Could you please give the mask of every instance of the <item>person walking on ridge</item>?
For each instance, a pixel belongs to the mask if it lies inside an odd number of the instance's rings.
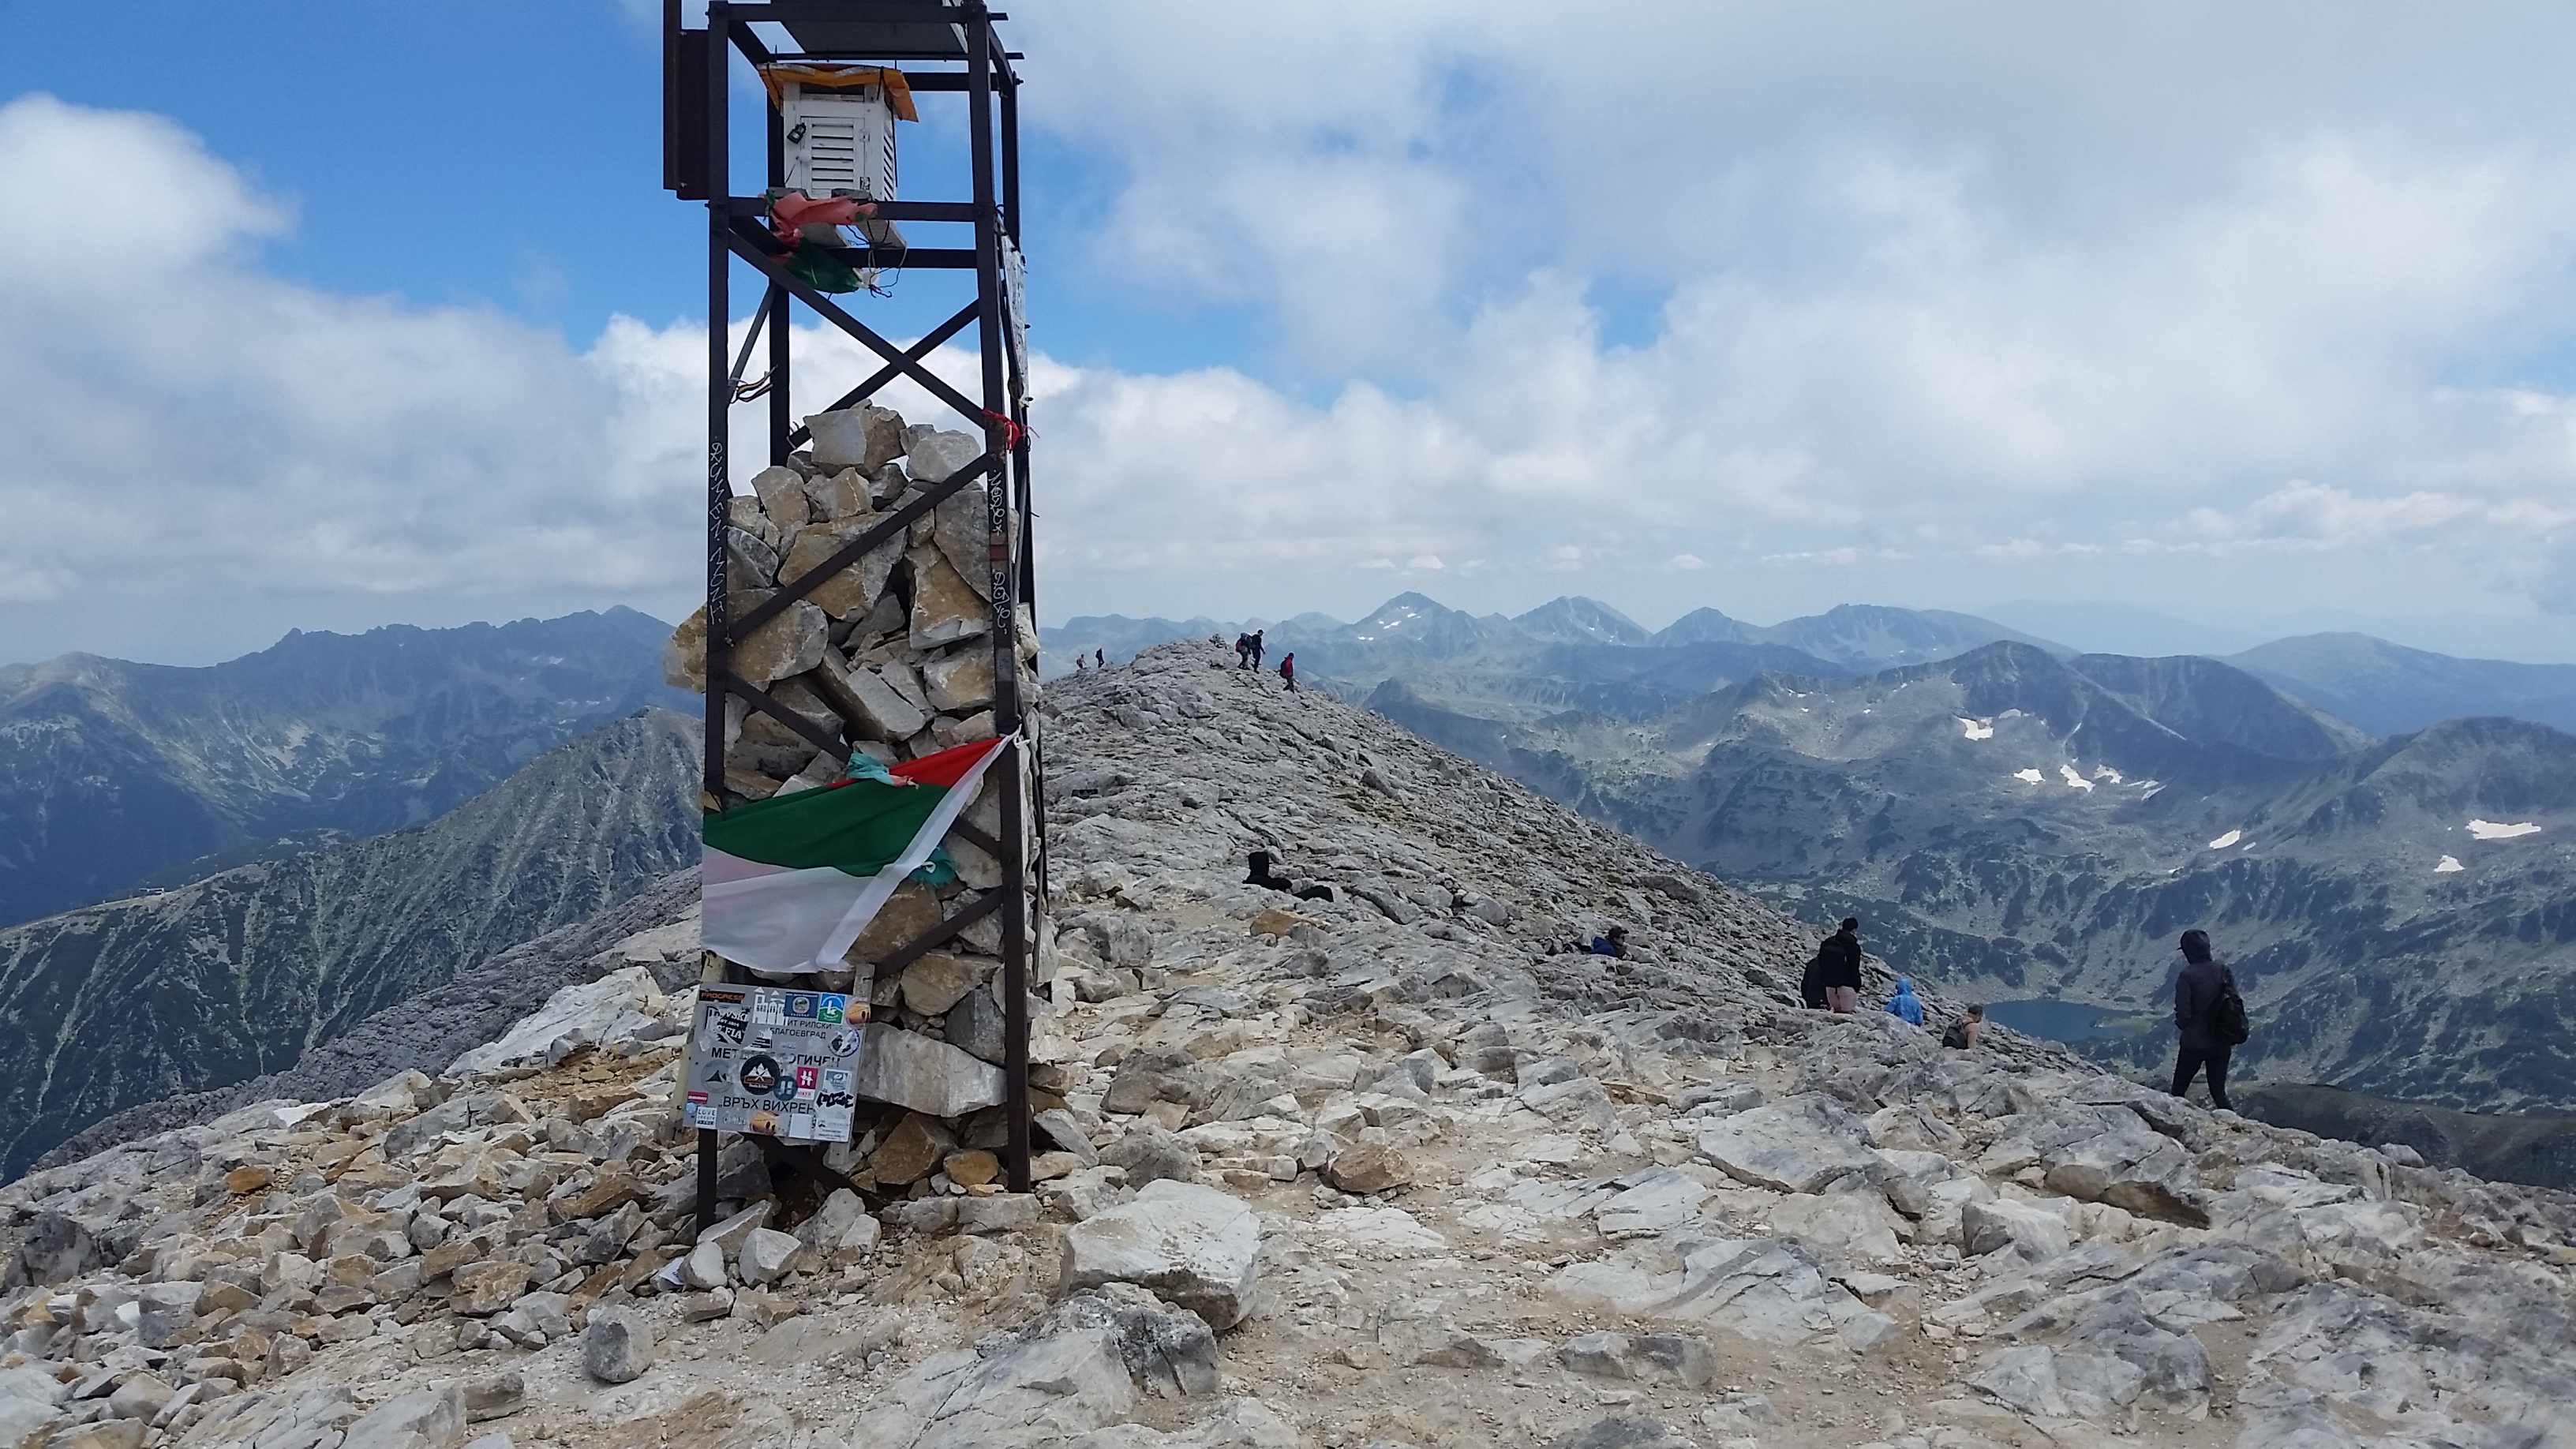
[[[1094,649],[1094,666],[1105,669],[1106,665],[1105,658],[1105,649]]]
[[[1847,917],[1841,921],[1838,931],[1820,946],[1817,957],[1818,980],[1824,991],[1827,1009],[1840,1014],[1857,1012],[1859,990],[1862,984],[1863,952],[1857,939],[1858,919]]]
[[[1248,670],[1251,666],[1251,636],[1247,633],[1239,633],[1235,645],[1240,668]]]
[[[1257,671],[1262,668],[1265,647],[1264,638],[1265,630],[1254,630],[1250,636],[1251,668]]]
[[[1284,655],[1278,672],[1285,682],[1287,693],[1296,691],[1294,656],[1293,651]]]
[[[1895,994],[1885,1008],[1887,1013],[1919,1028],[1924,1025],[1925,1015],[1922,1003],[1914,994],[1909,978],[1900,977],[1897,981]]]
[[[2169,1094],[2184,1098],[2194,1077],[2205,1071],[2212,1106],[2218,1110],[2231,1110],[2225,1082],[2233,1046],[2246,1039],[2243,1007],[2229,968],[2214,960],[2210,939],[2206,931],[2196,928],[2183,932],[2178,944],[2187,961],[2174,986],[2174,1019],[2179,1035],[2178,1058]]]

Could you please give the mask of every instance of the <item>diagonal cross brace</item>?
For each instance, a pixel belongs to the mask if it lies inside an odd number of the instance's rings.
[[[917,363],[942,346],[976,318],[980,303],[971,303],[905,351],[904,356],[910,363]],[[871,396],[904,372],[905,364],[888,363],[864,382],[821,411],[839,411]],[[799,425],[788,434],[788,444],[791,449],[811,440],[809,427]]]
[[[874,550],[897,537],[965,485],[995,470],[997,459],[988,453],[958,470],[876,524],[814,568],[728,624],[728,648],[740,645],[753,631]]]
[[[1000,909],[1009,890],[1007,886],[983,894],[955,915],[944,918],[920,936],[898,948],[872,966],[877,972],[899,971],[932,949],[952,938],[968,926]]]
[[[828,296],[786,270],[780,259],[740,233],[743,223],[738,219],[726,238],[736,256],[760,269],[770,282],[791,292],[797,299],[893,365],[980,430],[985,426],[984,409],[839,306]]]
[[[753,708],[769,716],[817,746],[821,750],[836,757],[845,756],[848,751],[847,743],[804,716],[780,703],[768,693],[728,669],[720,672],[723,688],[743,699]]]

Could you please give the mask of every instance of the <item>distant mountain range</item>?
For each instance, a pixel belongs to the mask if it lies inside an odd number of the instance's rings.
[[[2456,719],[2382,741],[2220,660],[2074,656],[2002,640],[1948,660],[1841,678],[1768,672],[1643,720],[1608,709],[1514,718],[1392,677],[1371,690],[1370,706],[1437,742],[1499,768],[1686,861],[1817,919],[1863,915],[1873,951],[1959,995],[2082,1002],[2159,1021],[2186,925],[2207,926],[2235,964],[2261,1027],[2244,1060],[2267,1075],[2473,1109],[2576,1109],[2576,740],[2547,726],[2501,718]],[[2094,1054],[2150,1067],[2167,1058],[2169,1028],[2085,1043]]]
[[[2358,633],[2328,633],[2274,641],[2229,657],[2232,663],[2378,736],[2417,730],[2446,719],[2490,715],[2520,718],[2576,732],[2576,666],[2459,658],[2402,646]]]
[[[1070,672],[1072,654],[1099,650],[1118,661],[1156,643],[1266,628],[1270,661],[1293,649],[1306,679],[1358,699],[1389,678],[1489,717],[1535,718],[1565,707],[1641,722],[1690,699],[1768,671],[1817,679],[1854,678],[1891,667],[1946,659],[1992,642],[2018,642],[2070,660],[2083,651],[1985,618],[1948,611],[1851,604],[1770,626],[1748,624],[1708,607],[1651,632],[1605,603],[1564,596],[1517,616],[1470,615],[1407,592],[1351,624],[1313,613],[1280,622],[1080,616],[1041,631],[1046,676]],[[2576,666],[2458,658],[2351,633],[2310,634],[2243,648],[2250,636],[2204,627],[2198,635],[2236,651],[2192,656],[2219,659],[2375,737],[2406,733],[2448,719],[2494,714],[2576,731]],[[2095,629],[2109,605],[2078,609],[2068,622]]]
[[[654,709],[592,730],[537,756],[498,785],[425,826],[223,871],[164,893],[89,906],[0,930],[0,1177],[13,1176],[49,1146],[110,1113],[158,1098],[215,1088],[284,1069],[373,1012],[438,985],[499,950],[593,915],[696,861],[699,730],[693,719]]]
[[[2312,1081],[2472,1110],[2576,1110],[2576,823],[2576,713],[2576,667],[2460,659],[2347,633],[2274,640],[2224,657],[2088,654],[1974,615],[1856,605],[1761,627],[1704,608],[1652,632],[1598,601],[1563,597],[1516,617],[1475,616],[1405,593],[1351,625],[1312,615],[1268,626],[1269,659],[1294,649],[1304,679],[1356,698],[1423,735],[1815,920],[1862,914],[1873,950],[1961,995],[2085,1003],[2132,1021],[2082,1049],[2144,1068],[2164,1061],[2172,1033],[2160,1027],[2181,928],[2204,924],[2236,963],[2262,1026],[2245,1064],[2275,1081]],[[1047,645],[1236,633],[1235,624],[1079,619],[1044,635]]]
[[[2006,638],[2071,653],[1997,624],[1960,614],[1851,604],[1770,627],[1747,624],[1708,608],[1652,634],[1611,607],[1583,598],[1560,598],[1516,617],[1468,615],[1418,593],[1404,593],[1352,624],[1313,613],[1274,623],[1083,616],[1040,632],[1048,676],[1069,672],[1072,655],[1102,648],[1113,661],[1168,639],[1214,636],[1230,641],[1240,631],[1264,627],[1268,663],[1293,650],[1304,678],[1358,699],[1385,679],[1400,677],[1454,699],[1471,698],[1481,707],[1532,718],[1574,706],[1639,720],[1765,670],[1836,677],[1955,653]]]
[[[293,632],[273,648],[209,668],[178,668],[70,654],[41,664],[0,667],[0,924],[18,922],[319,843],[421,825],[480,795],[563,742],[648,706],[695,710],[698,702],[662,682],[658,655],[669,626],[622,608],[549,620],[431,630],[396,625],[355,636]]]

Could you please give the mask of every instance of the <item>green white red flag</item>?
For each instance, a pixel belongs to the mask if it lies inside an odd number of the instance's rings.
[[[703,814],[702,946],[738,964],[777,974],[841,969],[845,953],[905,877],[925,863],[979,789],[985,772],[1010,741],[1007,737],[960,746],[891,767],[888,780],[861,777]]]

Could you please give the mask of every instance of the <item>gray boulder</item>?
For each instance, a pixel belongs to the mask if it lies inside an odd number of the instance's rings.
[[[401,1395],[360,1416],[348,1425],[340,1449],[453,1449],[463,1441],[467,1419],[461,1387],[451,1382]]]
[[[1847,1176],[1875,1183],[1885,1171],[1867,1144],[1861,1123],[1834,1100],[1821,1094],[1806,1094],[1713,1121],[1699,1130],[1698,1153],[1730,1176],[1749,1184],[1782,1193],[1818,1193]]]
[[[1019,1332],[1020,1339],[1040,1338],[1076,1329],[1107,1326],[1127,1371],[1150,1393],[1165,1397],[1213,1394],[1219,1386],[1217,1346],[1213,1331],[1199,1314],[1171,1308],[1146,1290],[1130,1283],[1114,1282],[1073,1294]]]
[[[1145,1186],[1134,1201],[1109,1209],[1065,1231],[1061,1283],[1068,1292],[1115,1283],[1132,1283],[1200,1316],[1217,1332],[1233,1327],[1250,1313],[1261,1234],[1255,1214],[1239,1200],[1211,1188],[1160,1180]]]
[[[867,1026],[854,1086],[860,1096],[899,1105],[932,1117],[953,1118],[1002,1103],[1006,1095],[1003,1070],[955,1047],[881,1023]]]
[[[640,1377],[653,1363],[656,1344],[652,1328],[641,1316],[625,1310],[604,1307],[593,1310],[582,1336],[582,1364],[591,1377],[606,1384],[622,1384]]]
[[[1099,1162],[1124,1169],[1128,1186],[1139,1189],[1148,1183],[1167,1180],[1186,1183],[1196,1181],[1200,1158],[1195,1148],[1151,1122],[1139,1122],[1097,1156]]]

